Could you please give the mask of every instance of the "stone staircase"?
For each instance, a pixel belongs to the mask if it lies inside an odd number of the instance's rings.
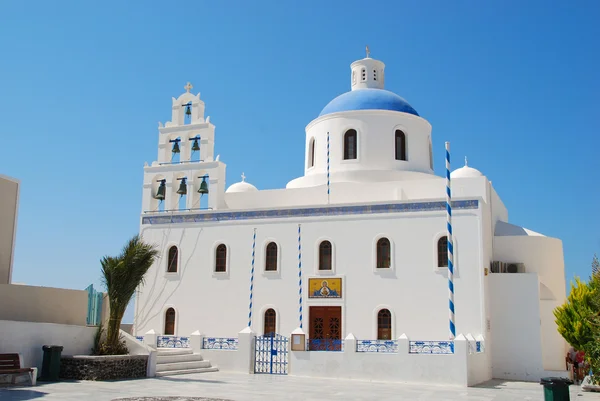
[[[194,354],[191,348],[186,348],[175,349],[171,348],[158,348],[157,356],[156,377],[194,373],[213,372],[218,371],[218,367],[212,367],[209,360],[203,360],[201,354]]]

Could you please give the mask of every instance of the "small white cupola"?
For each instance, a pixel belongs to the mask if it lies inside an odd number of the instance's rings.
[[[474,168],[468,166],[468,161],[466,156],[465,158],[465,163],[464,167],[462,167],[451,172],[451,178],[469,178],[482,177],[483,175],[480,171]]]
[[[236,183],[232,184],[226,191],[226,193],[230,193],[251,192],[257,192],[258,190],[255,186],[245,181],[246,177],[243,172],[241,176],[242,180],[243,181]]]
[[[356,61],[351,64],[351,90],[370,88],[375,89],[384,89],[384,74],[385,64],[379,60],[371,59],[369,48],[367,45],[366,50],[366,58]]]

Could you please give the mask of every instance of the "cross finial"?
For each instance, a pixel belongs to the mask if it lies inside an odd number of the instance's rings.
[[[465,158],[465,166],[468,166],[468,161],[466,155]]]
[[[184,87],[185,90],[186,88],[186,92],[189,93],[191,89],[193,89],[192,83],[188,82],[187,83]]]
[[[368,44],[366,47],[366,57],[369,58],[370,58],[370,50]]]
[[[242,172],[241,176],[242,180],[242,182],[245,182],[245,178],[246,178],[245,174]]]

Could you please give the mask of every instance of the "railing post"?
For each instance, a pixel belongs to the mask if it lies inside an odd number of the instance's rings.
[[[194,354],[200,353],[203,345],[203,341],[204,335],[199,332],[201,331],[197,330],[190,335],[190,346]]]
[[[239,370],[243,372],[254,373],[255,353],[255,334],[250,327],[247,327],[238,333],[238,356]]]
[[[150,330],[144,334],[143,341],[144,344],[151,347],[156,349],[157,347],[157,336],[154,330],[152,329]]]
[[[409,339],[405,333],[404,333],[397,339],[398,345],[398,354],[403,356],[401,357],[405,358],[409,353],[409,343],[410,343]]]
[[[463,334],[458,334],[454,341],[454,359],[455,357],[454,369],[459,370],[459,380],[461,381],[461,385],[467,387],[469,383],[468,370],[469,348],[468,341]]]
[[[356,353],[357,343],[356,337],[351,333],[350,332],[344,340],[343,349],[344,354],[345,353]]]

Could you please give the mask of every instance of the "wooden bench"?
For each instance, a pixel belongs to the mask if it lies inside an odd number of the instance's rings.
[[[11,375],[12,377],[11,383],[15,385],[15,380],[17,376],[21,376],[26,374],[30,377],[30,382],[32,386],[36,385],[37,373],[37,368],[25,368],[21,367],[21,359],[19,354],[15,353],[9,354],[0,354],[0,375]]]

